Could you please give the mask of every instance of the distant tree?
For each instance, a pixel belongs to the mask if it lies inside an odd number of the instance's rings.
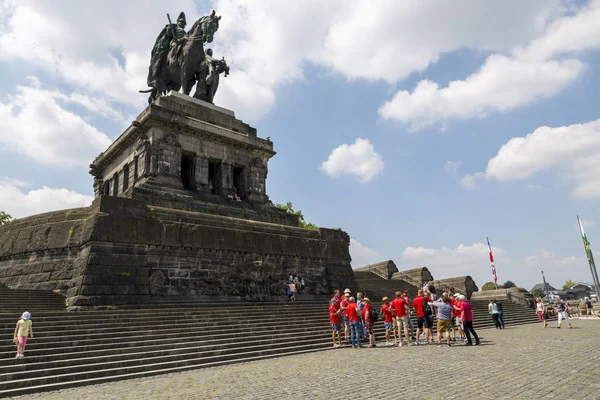
[[[534,298],[540,297],[544,297],[544,291],[540,288],[535,288],[530,292]]]
[[[276,204],[276,208],[277,207],[284,210],[289,214],[292,214],[298,216],[299,223],[299,227],[309,229],[318,229],[318,227],[310,222],[306,222],[303,215],[302,211],[300,210],[295,211],[291,202],[287,202],[285,205],[281,204]]]
[[[506,289],[514,287],[517,287],[516,284],[509,280],[507,280],[502,286],[502,288]]]
[[[569,289],[575,285],[576,285],[576,282],[573,281],[569,279],[569,280],[566,281],[562,288],[563,291],[565,291]]]
[[[12,216],[8,214],[3,211],[0,211],[0,225],[3,225],[12,220]]]
[[[483,284],[482,289],[484,291],[493,290],[497,289],[497,285],[493,282],[487,282]]]

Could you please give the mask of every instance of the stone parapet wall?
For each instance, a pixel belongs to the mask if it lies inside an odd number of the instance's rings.
[[[398,276],[399,279],[405,279],[415,283],[415,285],[421,287],[424,281],[433,281],[433,277],[429,270],[425,266],[420,268],[411,269],[407,270],[399,271]]]
[[[149,204],[166,208],[217,215],[234,217],[235,218],[265,222],[276,224],[298,227],[298,217],[285,211],[275,207],[268,207],[261,204],[255,204],[239,201],[225,199],[223,198],[219,199],[199,193],[192,193],[188,191],[162,188],[161,191],[154,183],[149,183],[132,189],[131,199],[132,198],[145,204]]]
[[[524,289],[520,288],[511,288],[507,289],[501,289],[473,292],[471,298],[473,300],[480,300],[489,301],[490,299],[510,301],[530,308],[534,308],[535,301],[530,293]]]
[[[97,209],[91,207],[85,208],[56,211],[16,220],[0,227],[0,282],[10,287],[40,290],[62,290],[66,292],[71,287],[81,285],[89,253],[88,243],[93,231],[97,215]]]
[[[390,279],[395,272],[399,272],[395,264],[392,260],[387,260],[381,262],[372,264],[354,269],[354,271],[368,271],[372,272],[385,279]]]
[[[465,294],[467,298],[471,298],[471,295],[479,290],[479,289],[473,279],[469,276],[463,276],[457,277],[443,279],[436,281],[447,287],[452,287],[456,290],[454,291]]]
[[[222,216],[149,206],[131,199],[100,195],[89,208],[56,212],[19,220],[0,228],[0,237],[4,238],[0,262],[0,281],[10,287],[49,290],[59,289],[67,295],[67,305],[74,306],[112,305],[149,302],[157,296],[232,296],[249,300],[265,300],[271,297],[284,295],[289,272],[297,272],[305,278],[308,294],[328,296],[334,288],[357,286],[350,266],[349,237],[344,231],[323,228],[315,230]]]

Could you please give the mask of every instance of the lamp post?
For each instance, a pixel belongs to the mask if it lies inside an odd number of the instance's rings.
[[[543,270],[541,272],[543,280],[544,285],[544,289],[546,300],[547,301],[549,302],[550,301],[549,298],[548,285],[545,279],[544,273]]]

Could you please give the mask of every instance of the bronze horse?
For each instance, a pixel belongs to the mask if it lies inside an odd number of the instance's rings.
[[[147,90],[140,90],[140,93],[151,93],[147,101],[151,103],[162,94],[165,94],[172,90],[179,91],[183,86],[183,93],[189,95],[196,81],[195,77],[198,73],[202,62],[205,58],[204,48],[203,43],[212,43],[214,34],[218,29],[221,16],[216,16],[214,9],[210,15],[202,17],[198,19],[184,37],[183,43],[177,54],[176,63],[167,58],[162,66],[164,78],[157,82],[157,86]]]

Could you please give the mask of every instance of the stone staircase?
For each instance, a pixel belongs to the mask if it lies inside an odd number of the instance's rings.
[[[66,311],[63,297],[57,294],[22,290],[13,290],[0,287],[0,337],[5,338],[0,345],[0,398],[38,392],[180,371],[196,368],[331,349],[331,338],[327,312],[327,298],[311,298],[301,295],[296,303],[277,301],[261,303],[185,299],[164,301],[159,305],[136,309]],[[34,338],[28,342],[25,359],[14,359],[15,346],[10,343],[16,321],[24,310],[32,312]],[[534,312],[516,305],[505,304],[505,319],[507,326],[535,322]],[[479,329],[493,326],[485,302],[475,302],[474,306],[475,326]],[[383,322],[377,322],[375,331],[376,337],[380,342],[384,337]]]

